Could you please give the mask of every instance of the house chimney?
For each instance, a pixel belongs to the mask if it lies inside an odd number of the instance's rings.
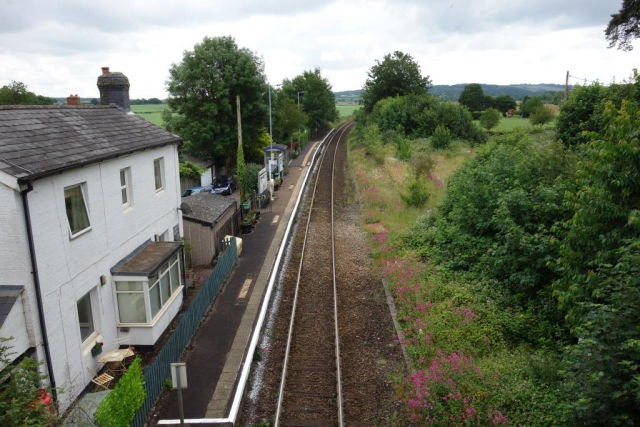
[[[102,67],[102,75],[99,76],[97,80],[97,85],[100,92],[100,101],[101,105],[109,105],[114,104],[126,111],[130,111],[130,105],[129,90],[130,86],[128,78],[120,72],[110,72],[108,67]]]
[[[80,104],[80,98],[77,94],[75,95],[71,94],[67,99],[67,105],[79,106]]]

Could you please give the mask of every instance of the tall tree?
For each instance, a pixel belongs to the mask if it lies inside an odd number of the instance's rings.
[[[476,111],[480,111],[484,110],[485,106],[485,100],[483,90],[480,84],[473,83],[465,86],[459,97],[458,102],[462,105],[466,106],[472,112]]]
[[[298,92],[304,92],[300,98],[302,109],[308,118],[308,125],[312,130],[336,120],[339,115],[335,105],[335,97],[332,90],[332,86],[325,77],[323,77],[319,68],[313,70],[304,71],[301,75],[296,76],[293,80],[284,80],[282,86],[282,93],[292,100],[297,100]]]
[[[511,109],[515,109],[517,105],[516,101],[512,96],[508,95],[500,95],[494,99],[494,105],[496,109],[502,113],[504,113]]]
[[[51,105],[54,103],[51,98],[39,95],[29,91],[25,84],[17,81],[13,81],[8,85],[2,86],[0,89],[0,105]]]
[[[396,50],[394,53],[385,55],[382,62],[376,60],[376,64],[369,70],[367,79],[363,88],[362,101],[361,101],[366,112],[371,112],[375,104],[380,100],[388,97],[401,96],[412,94],[425,94],[432,86],[429,76],[422,76],[419,64],[415,61],[411,55]]]
[[[632,41],[640,36],[640,0],[623,0],[622,7],[618,13],[611,15],[611,19],[605,31],[606,38],[610,43],[609,48],[617,46],[620,50],[629,51],[633,50]]]
[[[167,83],[167,90],[170,95],[168,102],[169,106],[174,113],[169,119],[169,127],[176,133],[190,142],[189,147],[193,154],[214,160],[219,164],[226,163],[234,164],[237,144],[236,109],[236,94],[242,98],[242,112],[245,146],[251,152],[251,144],[259,143],[263,127],[267,121],[267,111],[266,97],[267,89],[263,62],[255,53],[245,48],[239,48],[233,37],[206,38],[200,43],[195,45],[193,51],[185,51],[181,63],[172,65],[169,71],[170,77]]]
[[[308,116],[304,113],[302,104],[300,108],[295,101],[287,96],[282,90],[278,90],[275,98],[273,116],[274,140],[277,142],[287,144],[294,133],[307,125],[308,121]]]

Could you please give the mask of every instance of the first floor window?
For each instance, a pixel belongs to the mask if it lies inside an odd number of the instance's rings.
[[[90,222],[84,191],[84,184],[79,184],[65,188],[64,192],[65,198],[65,205],[71,236],[73,237],[83,231],[90,227]]]
[[[132,203],[131,204],[130,175],[130,168],[125,168],[120,170],[120,187],[122,203],[124,209],[130,207]]]
[[[161,156],[161,158],[155,159],[154,162],[155,189],[158,191],[162,190],[164,187],[164,160]]]
[[[94,333],[95,329],[91,300],[90,293],[88,293],[80,299],[77,303],[77,307],[80,329],[81,339],[83,343]]]

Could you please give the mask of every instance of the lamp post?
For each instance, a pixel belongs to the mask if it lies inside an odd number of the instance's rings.
[[[274,183],[272,182],[271,165],[271,161],[273,157],[273,150],[272,121],[272,115],[271,92],[271,86],[269,83],[268,88],[269,114],[270,139],[270,158],[267,164],[268,177],[270,185],[270,197],[273,202],[273,187]],[[276,87],[282,86],[281,84],[277,84]]]
[[[298,91],[297,94],[297,99],[298,109],[300,109],[300,94],[302,94],[306,92],[304,91]],[[301,131],[299,126],[299,130],[298,134],[299,140],[300,138]]]

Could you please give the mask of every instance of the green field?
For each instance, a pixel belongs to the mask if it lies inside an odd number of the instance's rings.
[[[530,123],[529,119],[524,119],[517,117],[510,118],[502,118],[496,127],[491,130],[498,131],[507,131],[514,130],[517,128],[527,129],[531,129],[532,127],[531,123]],[[474,122],[480,126],[479,120]]]
[[[354,112],[360,108],[361,108],[361,105],[357,105],[353,104],[354,105],[336,105],[340,115],[340,117],[344,117],[351,116]]]
[[[131,105],[131,111],[157,125],[162,127],[162,116],[161,118],[162,111],[168,106],[165,104],[149,104],[145,105]]]
[[[165,104],[150,104],[146,105],[131,105],[131,111],[157,125],[162,127],[162,116],[161,118],[162,111],[168,106]],[[351,115],[362,106],[353,104],[354,105],[336,105],[337,108],[341,117],[346,117]]]

